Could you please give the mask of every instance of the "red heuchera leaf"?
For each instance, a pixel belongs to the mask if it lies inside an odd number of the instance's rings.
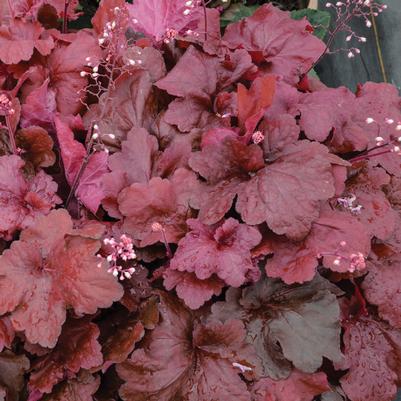
[[[270,246],[274,254],[272,258],[267,260],[265,268],[268,277],[281,278],[286,284],[301,283],[312,280],[314,278],[318,264],[317,255],[315,250],[308,247],[304,242],[296,243],[289,241],[284,238],[272,238],[270,241]]]
[[[193,272],[199,280],[209,279],[214,274],[230,286],[237,287],[241,286],[247,280],[247,275],[259,269],[252,263],[250,250],[261,242],[261,235],[257,229],[240,223],[232,217],[220,223],[210,226],[206,226],[199,221],[194,219],[187,220],[187,224],[190,230],[183,239],[179,240],[178,247],[170,264],[169,269],[181,271]]]
[[[163,78],[156,83],[157,87],[166,91],[173,96],[182,97],[193,97],[207,100],[214,94],[228,87],[233,83],[237,81],[244,75],[254,70],[254,67],[248,54],[243,50],[238,50],[232,53],[228,53],[224,58],[220,58],[208,55],[198,50],[194,46],[190,46],[172,70]]]
[[[240,213],[245,222],[249,224],[258,224],[266,220],[269,227],[277,234],[286,234],[289,238],[296,239],[303,238],[310,230],[312,222],[318,218],[320,201],[330,198],[335,192],[332,164],[344,165],[343,161],[335,156],[328,153],[327,148],[315,143],[300,141],[295,144],[289,146],[284,149],[276,161],[256,174],[245,188],[243,196],[239,196],[236,208]]]
[[[171,401],[181,399],[187,399],[191,401],[205,401],[233,399],[241,401],[250,401],[250,395],[247,390],[246,384],[240,378],[241,370],[235,367],[235,363],[253,369],[253,364],[249,356],[250,351],[244,343],[245,331],[241,322],[233,320],[223,323],[212,323],[202,324],[194,320],[193,314],[186,310],[178,300],[166,294],[161,294],[160,309],[162,321],[145,339],[142,348],[134,352],[129,360],[117,366],[117,371],[120,377],[126,382],[120,389],[120,396],[126,401]]]
[[[237,92],[238,112],[238,117],[240,126],[244,127],[248,133],[253,133],[260,120],[263,116],[265,111],[272,103],[275,91],[276,78],[273,76],[258,77],[253,81],[249,91],[243,84],[238,84]]]
[[[340,342],[339,307],[335,295],[330,292],[332,285],[319,276],[315,280],[302,286],[286,286],[282,282],[264,279],[249,287],[242,290],[231,288],[226,292],[226,302],[217,302],[212,307],[213,317],[225,322],[230,319],[239,319],[243,321],[247,329],[247,341],[255,348],[263,367],[263,376],[268,376],[274,379],[287,378],[291,370],[291,365],[286,359],[291,360],[295,367],[305,372],[313,373],[321,366],[323,356],[337,362],[341,358]]]
[[[10,313],[12,324],[17,331],[24,331],[27,338],[31,343],[38,343],[45,347],[54,347],[61,332],[61,327],[66,317],[66,308],[72,308],[78,314],[95,313],[97,308],[108,307],[122,296],[122,289],[111,274],[97,267],[99,260],[95,255],[100,247],[100,242],[95,239],[83,236],[84,230],[74,230],[70,216],[65,210],[52,211],[48,216],[35,219],[35,228],[26,229],[22,232],[19,241],[14,241],[9,249],[0,256],[1,279],[0,284],[1,291],[0,314]],[[21,275],[27,279],[21,282]]]
[[[282,151],[287,146],[294,143],[299,139],[300,129],[296,122],[295,118],[289,114],[283,114],[273,119],[265,119],[260,123],[259,128],[264,135],[263,147],[264,153],[267,157],[268,160],[274,160],[276,153]]]
[[[88,373],[83,371],[77,379],[69,380],[63,383],[56,387],[54,391],[49,395],[42,398],[45,401],[68,401],[72,400],[87,401],[93,401],[93,396],[97,390],[100,383],[100,379],[93,376]]]
[[[210,102],[203,99],[193,98],[186,98],[182,99],[176,99],[170,103],[168,108],[164,116],[166,122],[172,125],[176,125],[181,132],[190,132],[192,129],[197,128],[207,129],[220,126],[224,124],[224,120],[223,120],[210,111],[211,107]]]
[[[369,317],[362,316],[357,319],[344,321],[343,326],[345,330],[343,338],[345,359],[341,364],[337,364],[335,368],[345,369],[349,369],[348,373],[340,379],[341,386],[349,399],[353,401],[393,401],[397,391],[399,364],[395,366],[390,362],[395,359],[395,355],[399,356],[401,351],[401,337],[398,332],[393,332],[383,324]]]
[[[198,6],[192,7],[188,7],[185,0],[138,0],[132,5],[127,6],[130,13],[130,17],[134,20],[133,28],[137,31],[142,32],[151,37],[157,42],[166,38],[169,30],[176,32],[176,34],[183,34],[188,30],[193,30],[197,28],[200,18],[203,18],[203,8]],[[187,15],[186,10],[190,10]]]
[[[397,130],[398,122],[401,121],[401,113],[400,109],[401,99],[397,88],[390,84],[367,82],[357,90],[356,108],[360,111],[355,117],[356,122],[365,130],[369,138],[369,148],[377,145],[376,137],[381,136],[385,144],[386,143],[399,137],[399,131]],[[401,178],[401,159],[397,152],[389,152],[378,156],[370,158],[370,163],[374,166],[380,164],[389,173]],[[376,121],[371,124],[366,123],[366,118],[372,118]],[[392,124],[388,122],[394,120]],[[373,154],[379,152],[370,152]]]
[[[84,161],[88,157],[85,147],[79,142],[75,140],[73,132],[66,122],[64,122],[57,115],[55,122],[60,149],[66,176],[68,183],[72,186],[79,173],[80,175],[79,181],[75,191],[77,197],[91,212],[96,213],[101,202],[104,197],[104,193],[102,189],[102,180],[105,174],[109,171],[107,166],[108,156],[107,152],[96,152],[90,155],[87,163],[83,171],[81,171]]]
[[[217,94],[213,102],[212,95],[227,87],[255,69],[250,57],[245,50],[237,50],[231,53],[227,52],[224,57],[219,58],[210,56],[191,46],[185,53],[168,75],[156,83],[158,87],[175,96],[183,97],[183,99],[176,99],[170,103],[164,118],[169,124],[176,125],[182,132],[188,132],[195,128],[207,130],[211,128],[229,124],[229,119],[221,117],[227,113],[236,113],[236,100],[231,97],[232,93],[222,92]],[[224,95],[229,95],[227,109],[222,114],[218,104]]]
[[[219,61],[216,57],[210,56],[198,50],[194,46],[190,46],[172,70],[166,76],[156,83],[157,87],[166,91],[171,95],[181,97],[194,97],[202,99],[208,99],[216,91],[218,78],[217,75],[217,68]]]
[[[0,352],[2,352],[4,348],[4,347],[11,348],[11,346],[15,336],[15,332],[13,328],[10,320],[9,317],[4,317],[0,319]]]
[[[332,211],[327,208],[313,224],[309,236],[303,241],[296,243],[287,241],[282,238],[273,238],[269,241],[274,254],[273,258],[267,260],[265,268],[268,276],[281,278],[286,284],[301,283],[311,280],[315,275],[318,264],[318,258],[323,258],[323,265],[331,270],[342,273],[360,271],[366,268],[365,259],[369,255],[371,238],[365,227],[351,214]]]
[[[116,17],[115,8],[117,7],[123,10],[126,6],[125,0],[102,0],[99,5],[94,16],[91,21],[93,26],[95,30],[98,34],[103,34],[107,22],[115,21]]]
[[[49,55],[54,46],[54,40],[48,35],[44,35],[45,30],[42,27],[39,22],[26,22],[22,20],[13,20],[12,24],[8,27],[3,25],[0,29],[0,60],[6,64],[17,64],[21,61],[28,61],[32,56],[35,49],[44,56]]]
[[[19,156],[0,156],[0,237],[9,239],[16,230],[23,229],[32,225],[37,216],[48,214],[52,208],[62,201],[56,196],[57,185],[50,176],[41,171],[35,176],[29,179],[25,178],[22,171],[25,163]]]
[[[171,179],[162,179],[158,177],[152,178],[147,184],[136,183],[124,189],[119,195],[118,199],[119,209],[124,217],[123,230],[135,239],[139,240],[141,247],[154,244],[157,242],[163,242],[163,235],[166,236],[167,242],[176,243],[179,239],[185,235],[187,229],[186,222],[188,218],[192,217],[192,213],[190,208],[191,200],[198,193],[198,184],[195,174],[185,169],[177,169]],[[163,228],[164,232],[152,229],[153,223],[159,223]]]
[[[55,348],[48,354],[36,361],[31,368],[31,373],[29,381],[29,387],[30,391],[39,391],[42,393],[50,393],[55,385],[66,377],[72,378],[76,376],[80,369],[90,369],[98,366],[103,363],[103,358],[101,350],[101,346],[98,341],[99,334],[99,330],[97,326],[86,319],[76,320],[71,318],[64,326]]]
[[[84,88],[88,85],[88,78],[80,74],[84,69],[87,64],[86,58],[90,57],[91,61],[94,65],[98,63],[102,53],[96,38],[86,31],[79,31],[75,36],[73,41],[68,44],[59,41],[57,46],[48,58],[47,65],[50,70],[51,81],[51,85],[56,95],[57,110],[65,115],[76,115],[83,107],[83,102],[86,96]]]
[[[189,308],[195,310],[201,307],[206,302],[211,299],[213,295],[220,295],[225,285],[225,283],[215,275],[213,275],[206,279],[200,280],[195,273],[191,273],[186,271],[179,271],[171,269],[167,269],[164,273],[164,287],[168,290],[172,290],[175,288],[178,297],[182,299]]]
[[[145,333],[145,330],[143,324],[135,319],[129,318],[120,323],[117,327],[113,325],[113,332],[102,345],[102,350],[105,362],[102,367],[103,372],[104,371],[113,364],[117,363],[121,363],[125,361],[134,349],[136,344],[142,339]]]
[[[379,314],[382,318],[386,320],[394,327],[401,328],[401,283],[400,279],[401,263],[400,253],[398,249],[394,249],[389,256],[373,259],[368,266],[368,273],[363,281],[362,286],[366,300],[370,303],[377,306]]]
[[[330,387],[325,373],[321,372],[310,374],[306,374],[296,370],[295,369],[287,379],[276,381],[266,378],[262,379],[252,386],[252,391],[255,401],[311,401],[316,396],[331,389]]]
[[[156,115],[156,104],[152,81],[148,72],[144,70],[136,70],[128,74],[122,74],[115,82],[115,86],[110,93],[103,96],[108,96],[107,101],[101,97],[100,104],[104,104],[104,106],[95,105],[85,116],[85,122],[88,127],[95,122],[98,124],[100,137],[109,139],[108,134],[113,133],[119,141],[125,140],[129,131],[134,127],[142,127],[149,130],[153,122]]]
[[[277,78],[276,83],[276,89],[272,104],[265,112],[265,117],[269,120],[274,120],[284,114],[288,114],[294,117],[294,118],[300,114],[297,107],[303,94],[297,90],[294,86],[287,83],[281,79]]]
[[[383,169],[367,167],[347,183],[347,192],[356,196],[355,205],[362,205],[361,211],[356,215],[359,221],[364,225],[371,235],[380,239],[385,240],[389,238],[395,229],[396,215],[396,211],[392,209],[391,205],[382,190],[383,187],[390,182],[390,178]]]
[[[200,220],[207,224],[214,224],[223,218],[225,214],[231,207],[234,199],[237,194],[239,197],[243,189],[242,183],[247,184],[251,176],[264,167],[263,152],[259,146],[252,144],[248,146],[241,142],[232,131],[226,130],[215,130],[202,138],[202,151],[193,153],[189,160],[190,167],[206,179],[208,184],[200,194],[201,200],[199,203],[200,210],[199,215]]]
[[[317,221],[313,224],[313,228],[310,235],[307,239],[307,245],[310,249],[314,249],[317,255],[323,257],[323,265],[331,270],[342,273],[346,272],[363,271],[366,267],[364,260],[370,254],[370,236],[365,227],[353,216],[347,212],[342,213],[333,211],[327,206]],[[353,255],[360,255],[360,258],[353,259]]]
[[[112,217],[118,218],[122,217],[118,210],[118,205],[117,198],[122,189],[134,183],[146,183],[150,180],[154,160],[158,153],[158,143],[156,138],[148,133],[146,129],[142,128],[133,128],[127,135],[127,139],[121,143],[121,151],[115,153],[109,157],[108,163],[111,173],[104,175],[102,179],[102,189],[104,196],[102,202],[103,206]]]
[[[3,399],[6,401],[12,401],[22,399],[19,395],[24,386],[24,376],[28,370],[30,365],[28,358],[24,355],[16,355],[9,351],[0,352],[0,398],[1,396],[1,387],[5,390],[6,397]]]
[[[306,136],[311,140],[324,141],[334,129],[333,136],[330,140],[330,144],[338,151],[345,152],[364,150],[368,143],[368,136],[365,130],[355,120],[355,115],[359,113],[359,108],[356,104],[354,94],[344,87],[334,89],[329,88],[311,93],[306,93],[302,95],[297,107],[300,112],[300,127],[304,131]]]
[[[393,207],[398,211],[400,211],[401,209],[401,178],[396,177],[392,176],[389,185],[387,185],[384,189],[388,199]]]
[[[153,162],[158,150],[158,143],[156,137],[152,136],[144,128],[133,128],[128,134],[126,139],[121,146],[121,151],[110,156],[108,163],[110,170],[113,172],[117,171],[124,175],[127,186],[134,183],[146,183],[150,180]]]
[[[57,12],[60,19],[64,18],[65,3],[64,0],[13,0],[12,4],[15,16],[30,19],[30,18],[37,19],[38,12],[42,6],[46,4],[50,4]],[[76,11],[78,4],[78,0],[70,0],[67,14],[69,19],[74,19],[78,18],[78,14],[74,12]]]
[[[54,120],[56,109],[56,95],[53,89],[49,89],[49,79],[46,79],[40,87],[34,89],[26,98],[25,101],[22,105],[21,116],[21,127],[26,128],[32,126],[39,126],[49,131],[54,129]]]
[[[289,12],[284,12],[270,4],[265,4],[256,10],[253,15],[227,27],[223,39],[231,47],[236,48],[243,47],[251,53],[255,61],[265,61],[268,65],[266,72],[282,75],[288,81],[292,83],[297,82],[300,76],[309,70],[312,65],[324,51],[325,44],[308,31],[309,22],[305,19],[297,21],[292,19]]]
[[[149,46],[143,47],[139,46],[134,46],[130,47],[123,52],[124,61],[130,63],[130,60],[137,61],[137,67],[147,72],[152,82],[155,82],[165,76],[167,71],[165,61],[163,57],[162,53],[155,48]]]
[[[24,160],[30,163],[36,170],[40,167],[50,167],[56,162],[56,156],[52,149],[53,149],[54,142],[46,130],[37,126],[30,126],[32,127],[19,129],[16,134],[16,142],[18,147],[22,149],[22,156]]]
[[[102,189],[101,183],[104,176],[109,171],[107,166],[108,160],[108,153],[101,151],[102,152],[97,152],[91,155],[79,182],[76,192],[77,197],[88,209],[94,213],[96,213],[104,196]]]
[[[209,185],[200,206],[200,219],[210,224],[220,220],[229,209],[235,196],[238,196],[236,209],[247,224],[254,225],[266,221],[269,227],[277,234],[284,234],[293,239],[301,239],[307,234],[311,227],[312,222],[318,218],[320,201],[330,199],[335,193],[335,189],[332,164],[347,165],[344,161],[329,153],[327,148],[319,144],[306,141],[300,141],[285,148],[273,163],[263,168],[264,164],[262,151],[257,145],[248,146],[231,138],[226,138],[217,146],[203,146],[201,152],[193,154],[189,162],[191,167],[207,180]]]

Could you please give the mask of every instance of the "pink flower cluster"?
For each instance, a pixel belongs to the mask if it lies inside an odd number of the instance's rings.
[[[352,194],[346,197],[341,197],[337,198],[337,201],[339,205],[348,210],[353,214],[360,214],[363,206],[359,204],[355,206],[354,202],[356,201],[356,195]]]
[[[351,20],[355,17],[364,19],[365,24],[368,28],[372,27],[371,19],[377,16],[387,8],[387,5],[378,3],[378,2],[371,0],[344,0],[342,1],[338,1],[334,3],[330,2],[326,2],[326,7],[334,9],[335,12],[334,29],[330,34],[330,38],[328,44],[330,45],[335,35],[340,32],[344,32],[347,33],[346,41],[349,42],[354,39],[361,43],[366,43],[366,37],[360,36],[354,32],[350,25]],[[348,48],[348,58],[353,58],[355,55],[360,53],[360,49],[356,47]]]
[[[131,238],[124,234],[120,236],[120,241],[116,241],[113,237],[104,239],[103,243],[111,248],[111,253],[109,253],[106,259],[109,264],[108,273],[112,273],[114,277],[119,277],[121,281],[125,279],[130,279],[135,271],[135,267],[125,267],[120,264],[121,261],[125,262],[136,259],[136,254],[134,250],[133,243]],[[98,266],[99,268],[103,265],[99,262]]]
[[[0,115],[6,116],[11,115],[13,115],[15,112],[11,101],[8,97],[8,96],[3,93],[1,94],[0,95]]]

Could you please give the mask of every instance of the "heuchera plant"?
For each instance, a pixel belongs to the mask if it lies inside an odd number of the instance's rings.
[[[220,11],[198,0],[102,0],[89,28],[72,31],[67,23],[79,17],[77,1],[0,0],[0,400],[59,401],[392,401],[401,382],[401,104],[398,90],[389,84],[365,83],[354,93],[344,87],[330,88],[307,74],[330,47],[313,34],[313,28],[306,19],[294,20],[289,13],[265,3],[255,13],[220,30]],[[340,22],[337,31],[348,31],[350,16],[363,17],[370,26],[369,6],[374,16],[385,8],[368,0],[345,0],[334,5]],[[364,41],[358,35],[350,33],[350,40]]]

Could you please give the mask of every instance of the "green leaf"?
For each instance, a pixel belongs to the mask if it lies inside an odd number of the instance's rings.
[[[244,18],[252,15],[258,7],[258,5],[250,6],[246,6],[241,3],[235,3],[225,10],[221,17],[221,27],[225,27],[232,23],[236,22]]]
[[[292,11],[291,15],[293,19],[299,20],[306,17],[309,22],[314,28],[314,35],[323,40],[328,30],[330,23],[330,14],[326,11],[317,10],[313,9],[302,9],[300,10]]]

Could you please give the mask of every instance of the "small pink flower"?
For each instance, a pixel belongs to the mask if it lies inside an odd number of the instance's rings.
[[[265,138],[262,132],[260,131],[255,131],[252,136],[252,140],[254,144],[258,144],[265,140],[263,139]]]
[[[111,252],[106,258],[107,262],[109,263],[109,267],[107,271],[122,280],[126,279],[130,279],[135,271],[134,267],[125,268],[118,263],[119,259],[125,262],[127,261],[136,259],[136,254],[133,247],[133,242],[131,238],[124,234],[120,236],[120,240],[118,243],[113,237],[104,239],[103,243],[111,248]],[[102,265],[101,261],[98,265],[99,269]]]

